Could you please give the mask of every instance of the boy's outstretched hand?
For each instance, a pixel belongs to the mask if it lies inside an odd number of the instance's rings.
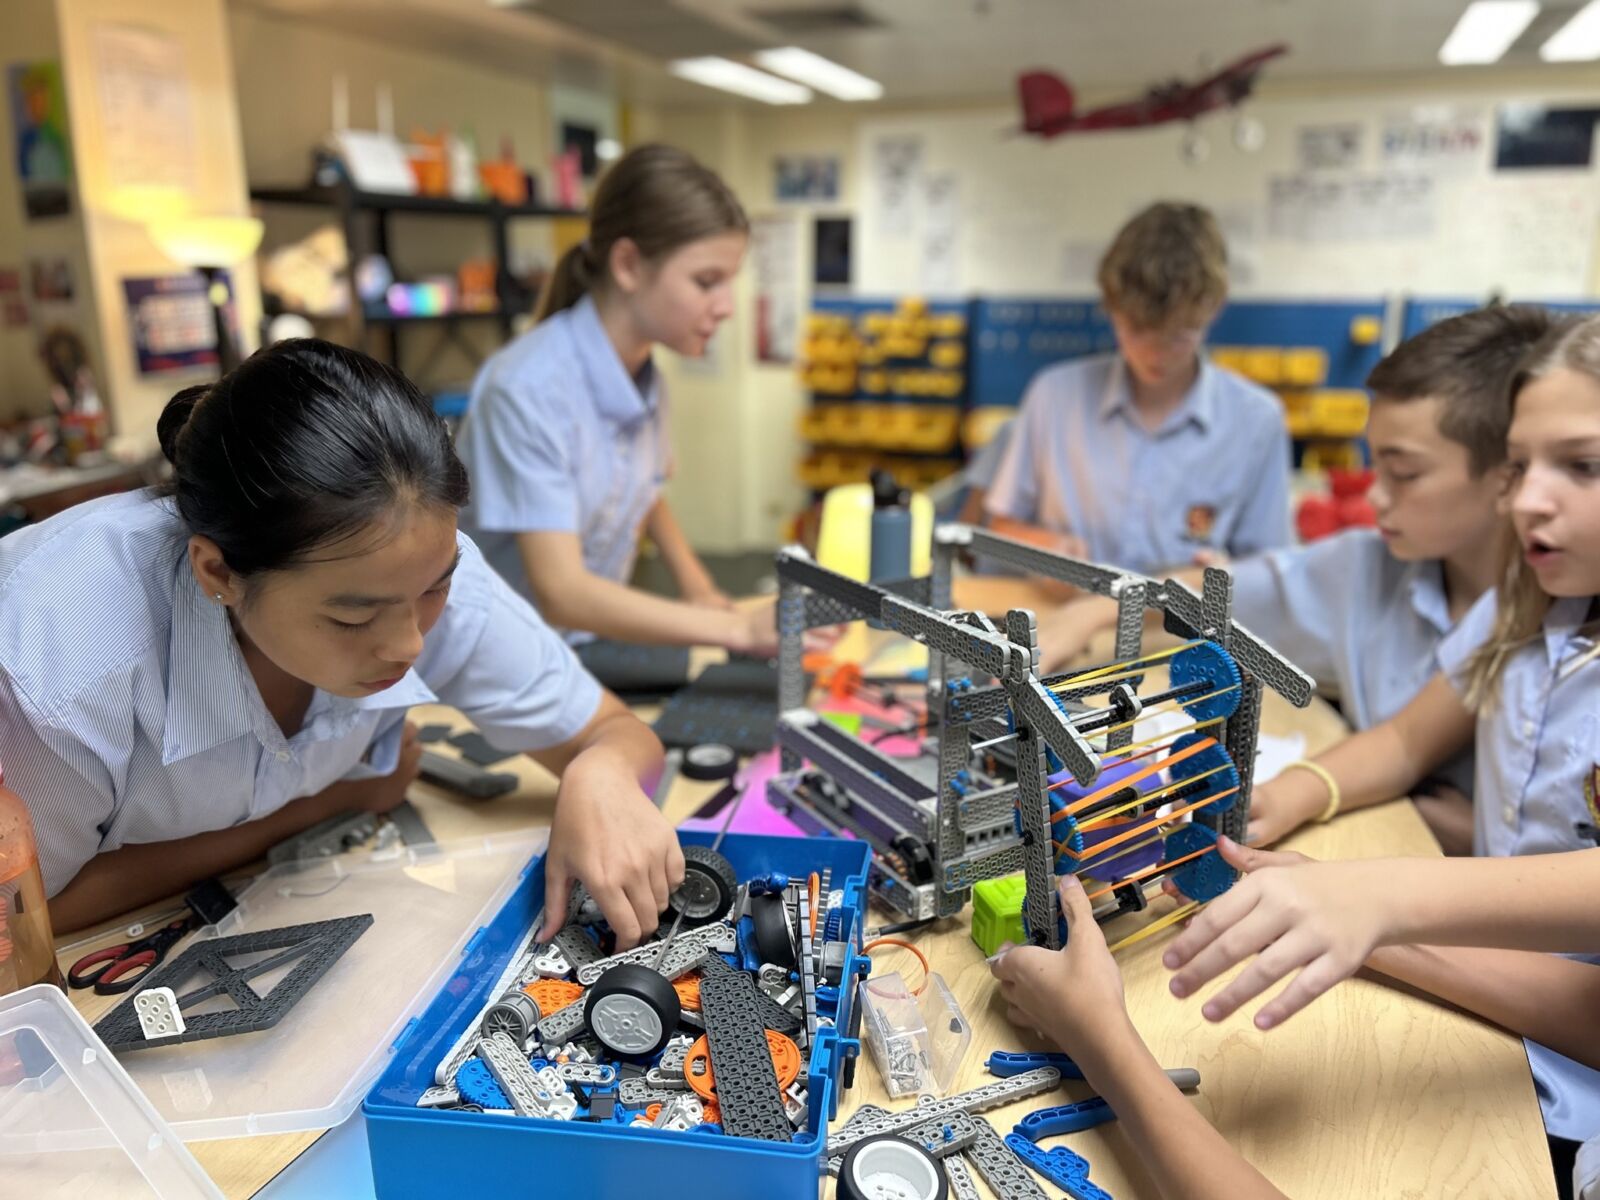
[[[1175,996],[1186,997],[1233,966],[1256,954],[1256,960],[1206,1003],[1201,1011],[1208,1020],[1221,1021],[1281,978],[1298,971],[1294,979],[1255,1014],[1255,1025],[1262,1029],[1275,1027],[1360,968],[1386,931],[1384,864],[1380,861],[1318,862],[1299,854],[1249,849],[1224,836],[1217,840],[1224,861],[1244,872],[1244,877],[1204,909],[1165,951],[1163,964],[1177,971],[1169,986]]]
[[[1090,903],[1076,876],[1061,877],[1057,888],[1068,931],[1067,945],[1058,952],[1035,946],[1005,947],[990,967],[1008,1005],[1008,1018],[1017,1026],[1032,1029],[1076,1058],[1106,1036],[1109,1014],[1126,1012],[1121,975],[1108,949],[1103,934],[1092,915]]]

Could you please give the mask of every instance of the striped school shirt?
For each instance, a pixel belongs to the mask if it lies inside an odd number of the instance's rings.
[[[457,535],[462,554],[444,609],[411,670],[393,688],[356,700],[315,692],[299,731],[286,738],[260,697],[222,607],[201,592],[187,560],[187,531],[171,502],[144,490],[86,503],[0,540],[0,767],[32,815],[47,893],[57,894],[93,856],[125,845],[173,840],[262,818],[295,798],[314,794],[338,780],[390,774],[397,764],[404,714],[411,705],[442,701],[466,713],[493,744],[510,752],[539,750],[569,741],[597,711],[602,691],[558,636],[490,569],[468,537]]]

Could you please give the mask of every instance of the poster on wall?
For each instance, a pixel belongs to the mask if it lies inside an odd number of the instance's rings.
[[[214,366],[219,362],[213,317],[204,279],[197,273],[123,279],[129,327],[135,350],[138,370],[141,375],[156,375]],[[231,296],[233,288],[226,272],[217,273]],[[230,307],[229,324],[234,336],[238,336]]]
[[[874,138],[870,146],[870,172],[872,183],[872,202],[875,206],[874,227],[881,236],[908,237],[912,232],[915,215],[917,185],[921,176],[924,142],[920,135],[893,135]]]
[[[23,195],[25,214],[30,218],[66,215],[71,207],[72,157],[60,64],[54,60],[12,64],[7,71],[13,141],[16,151],[15,168]]]
[[[23,327],[29,325],[29,314],[22,286],[22,272],[16,267],[0,267],[0,326],[12,328]]]
[[[756,359],[763,363],[788,364],[794,361],[800,324],[801,288],[799,261],[799,222],[797,218],[784,216],[766,216],[751,221],[751,256],[755,295]]]
[[[72,267],[64,256],[30,260],[28,267],[32,298],[38,304],[70,304],[75,298],[75,288]]]
[[[1402,173],[1381,172],[1335,176],[1308,174],[1268,178],[1267,212],[1268,237],[1311,244],[1425,238],[1433,235],[1438,222],[1436,190],[1431,176]]]
[[[837,203],[839,196],[840,162],[836,156],[797,155],[776,157],[773,161],[775,199],[781,203]]]
[[[1483,268],[1485,289],[1512,295],[1534,295],[1551,298],[1579,298],[1588,295],[1596,222],[1600,217],[1600,197],[1589,174],[1570,174],[1536,177],[1518,174],[1495,177],[1476,190],[1473,204],[1467,210],[1461,232],[1462,244],[1471,245]]]
[[[1302,126],[1296,133],[1297,164],[1301,171],[1354,168],[1360,164],[1363,140],[1363,127],[1355,122],[1339,124]]]
[[[960,202],[959,177],[954,171],[927,174],[923,180],[923,205],[921,271],[920,287],[925,294],[947,295],[961,290],[960,248]]]
[[[1487,137],[1486,115],[1478,109],[1458,109],[1451,106],[1425,106],[1389,114],[1384,120],[1380,144],[1381,164],[1387,169],[1425,172],[1437,176],[1466,174],[1475,170],[1483,158]]]
[[[107,186],[111,190],[132,186],[167,188],[192,193],[197,181],[196,150],[190,82],[180,41],[170,35],[146,28],[104,23],[94,28],[94,60],[98,86]]]

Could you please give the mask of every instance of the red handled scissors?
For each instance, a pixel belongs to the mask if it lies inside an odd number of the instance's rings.
[[[86,954],[73,964],[67,976],[70,986],[76,988],[92,987],[97,994],[106,995],[120,994],[133,988],[166,957],[168,950],[199,924],[194,914],[188,913],[143,937]]]

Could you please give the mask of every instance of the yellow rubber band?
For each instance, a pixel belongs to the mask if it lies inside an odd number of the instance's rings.
[[[1135,932],[1108,946],[1108,952],[1115,953],[1124,948],[1137,943],[1179,922],[1201,907],[1200,902],[1190,902]]]

